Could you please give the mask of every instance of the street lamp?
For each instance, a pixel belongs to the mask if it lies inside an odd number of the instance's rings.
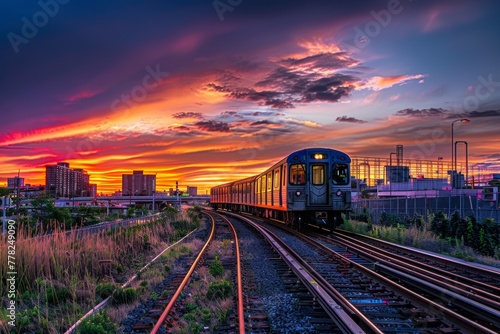
[[[457,167],[457,158],[456,160],[457,154],[457,144],[461,143],[464,144],[465,144],[466,152],[466,175],[465,184],[467,189],[468,179],[468,142],[466,141],[456,141],[455,143],[454,150],[455,160],[455,164],[454,168],[456,171]]]
[[[465,119],[462,119],[456,120],[452,122],[451,130],[451,134],[452,154],[451,153],[452,160],[452,168],[455,168],[455,162],[456,158],[454,154],[454,123],[459,122],[463,123],[467,123],[471,120],[463,118]],[[455,170],[452,170],[451,180],[452,182],[451,186],[453,189],[453,187],[455,180]]]
[[[389,174],[390,190],[390,196],[392,196],[392,180],[393,176],[392,161],[392,155],[396,155],[397,157],[397,153],[393,152],[391,152],[390,155],[390,166],[389,170],[390,170]]]

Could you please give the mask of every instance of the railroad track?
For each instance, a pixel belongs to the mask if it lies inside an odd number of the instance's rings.
[[[324,333],[398,333],[406,332],[449,333],[498,333],[498,286],[495,273],[485,272],[480,280],[472,277],[472,281],[480,281],[476,287],[471,283],[460,284],[461,278],[456,271],[451,275],[456,280],[446,289],[442,285],[430,294],[430,276],[422,264],[411,264],[413,269],[394,268],[400,262],[410,262],[408,258],[416,259],[417,255],[403,254],[403,259],[395,257],[387,250],[388,246],[364,245],[359,241],[345,237],[326,238],[315,235],[308,237],[296,231],[272,226],[263,227],[262,222],[255,224],[256,219],[230,214],[230,221],[215,213],[204,212],[210,216],[211,230],[202,237],[206,241],[200,253],[182,261],[191,264],[167,277],[156,294],[162,296],[161,289],[166,289],[171,297],[145,301],[141,317],[133,316],[135,323],[127,325],[131,333],[157,333],[175,332],[185,313],[186,299],[194,299],[192,287],[202,274],[202,267],[208,266],[215,258],[215,254],[207,255],[207,249],[230,243],[230,257],[221,257],[222,266],[231,273],[231,283],[235,292],[233,304],[225,322],[197,330],[201,333],[267,333],[272,332],[303,333],[307,332]],[[257,239],[254,232],[243,241],[243,251],[246,256],[239,260],[238,251],[241,243],[235,234],[245,234],[245,226],[252,226],[268,240]],[[256,254],[253,243],[258,243],[261,258],[252,260],[251,255]],[[286,290],[271,291],[277,284],[279,280]],[[432,284],[438,286],[441,276],[434,276]],[[472,304],[463,302],[464,306],[460,306],[460,300],[473,300]],[[491,286],[491,290],[482,291],[480,286]],[[459,269],[469,277],[471,270]],[[458,290],[468,288],[463,297]],[[482,305],[476,310],[471,309],[473,304]],[[299,305],[300,310],[286,308]],[[303,323],[296,325],[297,319],[303,319]],[[270,309],[269,305],[275,305],[276,310]],[[292,324],[296,329],[286,328]],[[261,275],[271,275],[265,279]],[[278,318],[286,319],[279,323]]]
[[[245,217],[228,214],[246,222],[260,232],[273,247],[281,258],[285,261],[290,269],[302,283],[308,291],[308,297],[313,296],[314,300],[320,305],[335,325],[332,329],[330,326],[330,333],[383,333],[373,323],[354,307],[354,305],[341,295],[310,265],[308,260],[290,247],[284,239],[269,229]]]
[[[454,293],[451,302],[449,297],[440,299],[435,295],[429,294],[431,284],[426,276],[418,275],[408,271],[405,275],[395,274],[395,269],[388,269],[388,264],[396,261],[388,258],[387,253],[375,260],[371,260],[366,257],[358,256],[352,244],[347,250],[345,246],[333,246],[327,247],[292,230],[284,232],[281,225],[275,231],[280,237],[286,239],[306,261],[310,264],[336,289],[346,298],[350,301],[384,333],[415,332],[422,332],[437,333],[441,332],[462,333],[496,333],[500,330],[497,326],[499,317],[498,305],[494,299],[486,304],[478,305],[477,310],[473,309],[478,302],[467,303],[462,312],[458,312],[460,301],[467,301],[468,297],[459,298]],[[438,288],[437,295],[441,296],[449,296],[448,292]],[[381,276],[381,272],[393,272],[389,277]],[[381,264],[383,258],[387,263]],[[315,251],[311,253],[311,246]],[[310,245],[304,249],[305,244]],[[301,244],[297,243],[300,238]]]
[[[174,323],[178,321],[180,316],[183,312],[183,304],[179,302],[179,298],[183,292],[191,296],[195,300],[197,296],[192,296],[193,290],[188,288],[188,283],[193,282],[196,278],[193,277],[197,269],[204,265],[208,265],[208,250],[211,244],[217,239],[221,241],[226,240],[231,240],[232,245],[234,245],[234,251],[232,255],[232,260],[225,259],[221,262],[224,268],[231,271],[234,279],[233,284],[235,292],[235,314],[228,315],[228,323],[218,324],[214,329],[206,325],[202,330],[214,330],[220,333],[232,333],[234,332],[245,333],[244,325],[241,268],[238,239],[234,228],[228,220],[218,215],[210,214],[206,213],[210,218],[212,225],[211,231],[204,246],[202,248],[185,274],[178,277],[177,281],[172,282],[171,285],[177,288],[168,302],[165,300],[156,301],[150,312],[146,319],[153,317],[157,318],[154,324],[149,321],[137,323],[134,327],[134,331],[142,331],[152,334],[158,333],[171,332]]]
[[[241,265],[239,259],[239,243],[233,227],[225,218],[212,214],[208,216],[210,221],[208,228],[202,228],[189,239],[198,239],[202,245],[196,254],[182,257],[176,261],[175,268],[155,289],[151,295],[125,317],[121,325],[123,331],[129,333],[173,333],[190,324],[182,317],[196,306],[198,300],[206,297],[207,291],[206,286],[197,283],[204,282],[209,274],[207,268],[220,254],[220,264],[224,270],[230,273],[231,287],[235,292],[234,306],[229,307],[229,310],[237,310],[228,312],[226,321],[214,325],[213,318],[220,320],[215,316],[211,316],[207,308],[200,307],[200,312],[205,312],[204,327],[198,328],[202,322],[199,318],[192,322],[199,326],[194,331],[208,333],[215,330],[219,333],[244,333],[243,300],[241,296],[242,284]],[[83,320],[101,308],[106,307],[112,296],[110,296],[90,311],[69,329],[66,333],[73,333]],[[217,250],[223,243],[229,246],[223,257]],[[137,278],[137,274],[121,287],[122,288]],[[163,254],[159,254],[155,259],[159,258]]]
[[[354,252],[363,258],[375,263],[376,270],[399,281],[443,305],[447,305],[455,312],[466,318],[471,318],[476,322],[495,331],[500,331],[500,270],[474,264],[405,247],[350,233],[339,233],[331,239],[321,236],[315,237],[332,242],[344,248],[338,252]],[[468,327],[467,323],[462,325]]]

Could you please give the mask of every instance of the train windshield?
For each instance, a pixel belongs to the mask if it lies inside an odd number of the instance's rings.
[[[323,165],[312,165],[312,183],[315,185],[320,185],[324,184],[325,180],[325,166]]]
[[[332,180],[333,184],[340,185],[346,185],[349,183],[349,179],[348,168],[347,164],[334,164],[332,174]]]
[[[296,185],[302,185],[306,183],[306,181],[305,164],[292,164],[290,167],[290,174],[289,172],[290,178],[290,183]]]

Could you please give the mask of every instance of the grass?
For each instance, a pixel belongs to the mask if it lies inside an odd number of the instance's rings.
[[[395,227],[385,226],[350,220],[345,220],[345,223],[338,228],[367,235],[384,240],[395,243],[447,255],[465,260],[471,262],[479,263],[500,268],[500,261],[492,257],[486,257],[478,254],[471,248],[463,245],[463,241],[459,240],[442,240],[430,230],[426,223],[420,228],[413,226],[408,228],[399,225]]]
[[[120,285],[139,270],[152,256],[190,230],[198,226],[199,222],[192,222],[184,217],[177,216],[172,219],[163,217],[144,225],[99,232],[95,234],[78,237],[76,231],[68,232],[56,229],[50,237],[32,238],[22,226],[18,226],[16,236],[16,249],[15,258],[17,275],[16,282],[16,332],[33,332],[56,333],[64,332],[78,319],[103,298],[102,291],[96,294],[96,287],[103,284]],[[151,278],[158,276],[158,272],[165,270],[162,263],[160,269],[150,269],[142,274],[142,280],[151,279],[150,285],[158,283]],[[8,286],[3,278],[0,282],[1,301],[5,306]],[[7,240],[3,237],[0,241],[0,258],[7,259]],[[2,312],[0,316],[0,329],[9,334],[6,314]],[[6,277],[8,272],[7,263],[3,261],[0,264],[0,277]],[[132,299],[132,293],[130,289],[124,300]],[[175,223],[178,219],[183,219],[181,224]],[[135,285],[132,289],[139,289]]]
[[[207,251],[207,259],[204,264],[197,269],[195,274],[191,279],[190,283],[182,301],[183,307],[180,311],[182,315],[179,320],[171,330],[176,333],[195,333],[206,332],[207,327],[209,332],[214,332],[220,325],[227,324],[229,315],[234,311],[234,306],[232,280],[233,273],[222,266],[223,261],[232,257],[234,248],[229,240],[217,241],[212,242]]]

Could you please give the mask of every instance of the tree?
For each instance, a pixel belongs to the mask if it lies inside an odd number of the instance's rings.
[[[441,210],[440,212],[436,213],[431,223],[431,230],[438,235],[443,239],[450,236],[450,223],[445,215]]]
[[[98,212],[95,208],[82,205],[77,207],[77,213],[78,225],[83,226],[95,224],[99,222],[98,216]]]
[[[39,196],[31,201],[33,209],[33,214],[37,221],[37,223],[41,223],[43,227],[47,228],[50,222],[57,222],[61,224],[67,224],[71,226],[73,222],[70,211],[66,208],[59,208],[55,206],[54,201],[51,197],[45,196]]]
[[[12,190],[4,187],[0,187],[0,197],[8,196],[11,192],[12,194]]]

